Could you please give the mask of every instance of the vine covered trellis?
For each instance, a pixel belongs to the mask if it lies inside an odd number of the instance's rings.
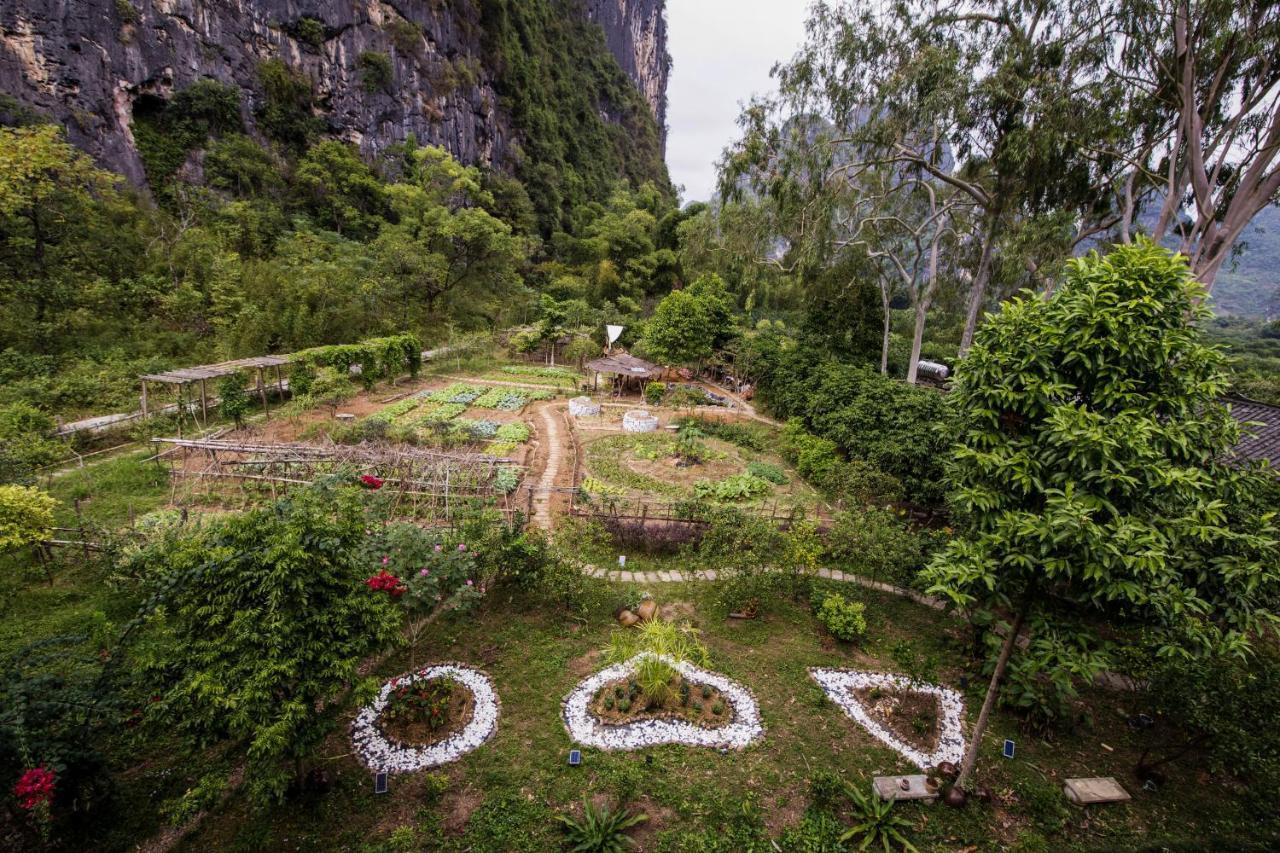
[[[212,494],[229,484],[248,491],[266,491],[273,496],[294,486],[307,485],[323,477],[337,475],[360,478],[391,495],[398,515],[415,518],[450,520],[459,509],[478,505],[496,508],[508,516],[514,514],[522,502],[514,496],[524,470],[512,461],[475,453],[446,452],[388,444],[363,443],[358,445],[279,443],[209,439],[156,438],[153,442],[171,448],[160,456],[168,461],[175,490],[180,482]]]

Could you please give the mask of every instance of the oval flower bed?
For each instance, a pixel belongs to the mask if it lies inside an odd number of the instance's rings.
[[[809,673],[834,703],[878,740],[896,751],[918,767],[927,770],[945,761],[959,763],[963,757],[965,746],[962,729],[963,699],[959,693],[948,688],[916,681],[899,675],[851,670],[811,668]],[[927,724],[913,730],[913,722],[923,722]]]
[[[750,691],[730,679],[687,663],[646,651],[625,662],[608,667],[582,681],[564,700],[562,714],[571,737],[575,742],[605,750],[626,750],[671,743],[718,748],[743,748],[761,737],[764,732],[756,702]],[[644,708],[633,714],[632,709],[620,710],[620,700],[631,702],[631,691],[624,686],[622,697],[615,692],[618,687],[627,685],[644,657],[657,657],[672,667],[690,687],[690,704],[654,711]],[[711,691],[704,702],[701,689],[705,687]],[[723,706],[719,715],[714,710],[717,703]],[[611,696],[613,708],[608,708],[606,702]],[[699,710],[693,707],[694,701],[703,705]]]
[[[384,684],[377,698],[358,713],[352,725],[352,737],[356,752],[367,766],[376,771],[411,772],[452,762],[483,744],[496,730],[499,702],[489,677],[481,671],[462,664],[436,664],[392,679]],[[428,682],[453,683],[452,689],[423,689]],[[393,704],[403,712],[391,720],[384,720],[383,716]],[[400,738],[410,738],[413,742],[405,742]]]

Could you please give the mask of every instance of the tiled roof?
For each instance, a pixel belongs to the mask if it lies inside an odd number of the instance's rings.
[[[1280,469],[1280,408],[1244,398],[1232,397],[1223,400],[1229,405],[1235,418],[1243,424],[1254,423],[1243,427],[1241,439],[1236,445],[1235,452],[1237,457],[1249,461],[1268,461],[1272,468]]]

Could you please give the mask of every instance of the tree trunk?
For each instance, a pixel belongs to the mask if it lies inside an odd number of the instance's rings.
[[[917,298],[915,308],[915,319],[910,358],[907,371],[907,382],[913,385],[917,383],[918,365],[927,315],[936,287],[939,256],[939,235],[935,233],[930,250],[930,258],[928,277],[924,290]]]
[[[880,368],[882,375],[887,375],[888,358],[889,354],[891,333],[891,321],[890,296],[888,286],[882,281],[881,288],[883,319],[881,360]]]
[[[991,220],[984,235],[979,264],[975,274],[966,313],[966,320],[959,347],[958,355],[963,359],[970,347],[985,298],[992,262],[992,258],[997,227],[995,219],[996,214],[988,214]]]
[[[997,697],[1009,659],[1025,620],[1026,610],[1025,605],[1018,613],[1003,644],[977,721],[971,734],[969,745],[966,751],[955,786],[961,790],[965,790],[975,767],[982,739]]]

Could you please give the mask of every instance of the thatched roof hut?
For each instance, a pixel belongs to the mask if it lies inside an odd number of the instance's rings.
[[[616,352],[585,363],[585,367],[594,373],[594,384],[598,388],[600,374],[617,377],[615,381],[619,388],[624,388],[633,381],[641,385],[646,382],[658,379],[663,373],[663,368],[624,352]]]

